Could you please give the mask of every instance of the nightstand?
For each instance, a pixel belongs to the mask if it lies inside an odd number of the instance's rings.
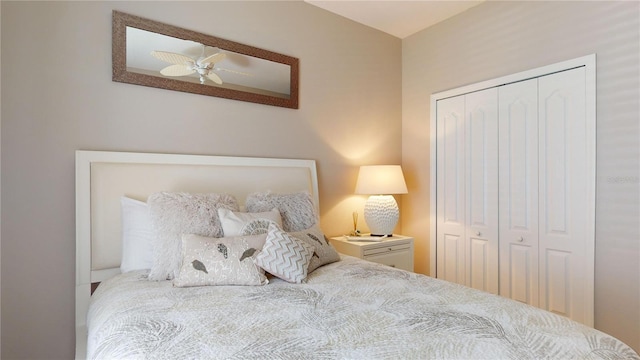
[[[365,260],[383,264],[405,270],[413,271],[414,265],[414,251],[413,238],[401,235],[393,235],[392,237],[388,237],[379,242],[363,241],[351,241],[342,236],[329,238],[331,243],[337,251],[343,254],[360,258]]]

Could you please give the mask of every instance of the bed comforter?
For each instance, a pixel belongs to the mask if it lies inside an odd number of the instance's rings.
[[[170,282],[147,281],[145,272],[133,272],[122,274],[101,284],[92,298],[88,316],[88,358],[95,359],[521,359],[640,359],[632,349],[613,337],[560,316],[504,298],[454,284],[350,257],[343,257],[342,261],[324,266],[310,274],[305,284],[290,284],[273,277],[266,286],[217,286],[186,288],[174,288]]]

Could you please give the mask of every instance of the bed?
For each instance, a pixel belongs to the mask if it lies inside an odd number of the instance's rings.
[[[296,223],[298,213],[313,212],[317,223],[319,197],[315,162],[311,160],[228,157],[79,151],[76,155],[77,220],[76,357],[96,359],[242,359],[246,358],[363,359],[542,359],[640,359],[631,348],[611,336],[558,315],[507,299],[429,277],[334,253],[316,223],[312,230],[292,231],[294,226],[308,226],[309,216]],[[269,221],[266,234],[241,235],[241,241],[225,236],[183,235],[179,269],[169,281],[163,272],[158,279],[154,268],[120,271],[128,250],[123,249],[123,196],[155,206],[157,199],[176,194],[229,194],[238,201],[237,217],[255,210],[255,195],[273,197],[305,194],[312,208],[278,208],[282,217],[280,227]],[[280,243],[292,248],[308,270],[305,274],[283,272],[271,262],[282,264]],[[232,272],[219,272],[210,258],[202,262],[186,260],[193,243],[197,253],[224,259],[241,259]],[[219,279],[233,278],[236,272],[252,276],[226,282]],[[217,209],[223,223],[229,223],[225,210]],[[196,286],[203,278],[214,282],[206,286]],[[251,242],[257,237],[265,239],[259,247]],[[91,296],[95,282],[100,284]],[[263,267],[269,271],[255,274]]]

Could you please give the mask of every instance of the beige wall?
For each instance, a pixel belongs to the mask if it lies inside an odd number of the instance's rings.
[[[322,226],[328,235],[341,234],[351,229],[351,211],[361,208],[365,198],[353,195],[358,165],[401,162],[401,40],[299,2],[2,2],[2,114],[2,258],[2,358],[71,358],[74,353],[74,269],[75,265],[74,190],[74,151],[80,149],[299,158],[316,159],[320,180]],[[111,10],[122,11],[300,58],[300,110],[295,110],[111,82]]]
[[[418,272],[429,273],[429,138],[430,94],[594,53],[597,53],[597,173],[595,326],[640,350],[640,231],[638,221],[640,217],[639,167],[640,161],[639,129],[640,121],[639,103],[640,57],[640,3],[633,1],[618,2],[491,2],[485,3],[403,40],[403,167],[408,176],[409,196],[404,197],[402,209],[402,232],[416,236],[416,267]]]

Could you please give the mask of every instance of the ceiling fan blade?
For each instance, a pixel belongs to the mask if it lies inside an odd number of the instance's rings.
[[[226,54],[224,53],[218,52],[203,59],[198,61],[199,64],[216,63],[222,60],[226,57]]]
[[[165,76],[183,76],[192,74],[196,71],[191,68],[184,65],[170,65],[160,70],[160,73]]]
[[[184,55],[179,54],[175,53],[160,51],[152,51],[150,54],[160,60],[170,63],[178,65],[194,64],[194,60],[191,58]]]
[[[217,84],[220,85],[223,83],[222,79],[216,74],[212,72],[211,72],[206,75],[210,80],[211,80]]]
[[[253,74],[242,72],[239,71],[222,68],[217,68],[216,66],[215,70],[223,71],[232,73],[240,75],[249,76],[253,76]]]

